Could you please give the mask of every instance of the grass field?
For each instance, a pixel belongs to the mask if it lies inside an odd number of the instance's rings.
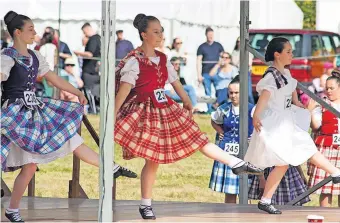
[[[153,192],[153,200],[174,201],[199,202],[208,202],[219,203],[224,202],[224,194],[211,191],[208,187],[213,161],[203,156],[198,152],[190,157],[174,164],[160,166]],[[72,154],[66,157],[44,165],[39,165],[40,170],[36,175],[36,196],[47,197],[67,197],[68,193],[68,182],[71,178],[72,168]],[[98,198],[98,169],[81,162],[81,172],[80,181],[83,188],[90,198]],[[136,179],[117,178],[117,199],[122,200],[140,200],[140,178]],[[127,167],[139,174],[145,162],[141,159],[135,159],[127,161],[123,160],[121,148],[117,145],[115,148],[115,159],[118,163]],[[206,132],[212,141],[214,137],[214,132],[210,124],[210,117],[206,115],[198,115],[194,117],[198,123],[202,131]],[[86,144],[98,152],[98,148],[85,128],[86,127],[82,127],[82,134],[85,140]],[[11,188],[17,172],[12,173],[4,173],[3,176],[7,185]],[[97,132],[99,127],[99,116],[88,116]],[[307,205],[312,206],[318,206],[318,197],[313,194],[312,201]],[[336,198],[333,202],[334,207],[337,203]]]

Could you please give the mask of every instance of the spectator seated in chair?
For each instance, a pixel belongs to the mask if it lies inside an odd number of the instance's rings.
[[[170,61],[178,75],[180,81],[183,86],[184,89],[188,95],[194,108],[193,111],[198,111],[197,104],[197,98],[195,90],[193,86],[189,85],[187,85],[184,78],[182,77],[180,77],[180,59],[177,57],[173,57]],[[172,84],[166,84],[165,87],[165,94],[169,96],[171,98],[176,101],[181,102],[181,98],[179,97],[171,85]]]
[[[66,79],[68,79],[68,82],[77,88],[82,88],[84,84],[78,74],[76,74],[74,70],[75,62],[73,59],[74,58],[68,58],[65,60],[65,64],[64,69],[61,69],[60,74],[60,76]],[[60,99],[63,100],[69,101],[78,102],[78,98],[77,96],[64,91],[61,91],[60,94]]]

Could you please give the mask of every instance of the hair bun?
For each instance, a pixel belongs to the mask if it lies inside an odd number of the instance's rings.
[[[335,77],[340,78],[340,71],[335,69],[335,71],[334,69],[331,73],[331,75]]]
[[[265,61],[268,62],[272,61],[275,59],[269,55],[270,54],[266,52],[265,55]]]
[[[4,21],[7,26],[18,14],[17,13],[13,11],[9,11],[4,17]]]
[[[136,16],[133,22],[134,27],[138,29],[139,27],[140,22],[146,17],[146,15],[141,13],[137,15]]]

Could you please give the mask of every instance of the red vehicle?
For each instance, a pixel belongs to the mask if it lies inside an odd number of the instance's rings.
[[[336,50],[336,48],[340,46],[340,35],[335,33],[329,32],[312,30],[290,29],[283,30],[275,29],[268,29],[264,30],[250,30],[250,45],[264,56],[266,46],[273,37],[280,36],[286,37],[291,43],[293,50],[294,58],[289,68],[293,77],[303,84],[310,85],[313,79],[321,76],[324,72],[323,66],[325,62],[333,62],[334,57]],[[253,92],[255,92],[255,86],[262,77],[267,67],[263,62],[256,58],[253,60],[252,73],[252,84]],[[257,96],[256,92],[253,96]]]

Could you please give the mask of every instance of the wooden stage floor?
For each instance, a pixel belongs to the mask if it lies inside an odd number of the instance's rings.
[[[306,215],[313,214],[317,214],[325,217],[324,222],[340,222],[340,208],[327,208],[305,207],[282,206],[283,215],[269,215],[258,210],[256,205],[235,205],[208,203],[164,202],[160,202],[154,201],[153,205],[157,218],[158,222],[307,222]],[[98,211],[98,200],[82,199],[46,198],[40,198],[24,197],[22,202],[21,211],[22,217],[28,222],[68,222],[85,221],[96,222]],[[113,201],[113,209],[114,221],[127,222],[138,222],[143,221],[140,216],[138,210],[139,201]],[[3,197],[1,200],[1,222],[6,222],[7,220],[4,216],[4,207],[8,207],[9,197]]]

